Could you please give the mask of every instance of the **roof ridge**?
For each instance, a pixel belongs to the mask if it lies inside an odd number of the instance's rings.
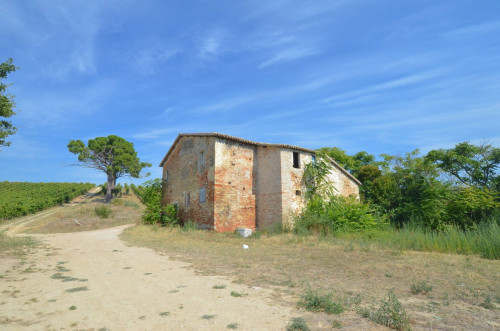
[[[160,167],[162,167],[164,163],[175,146],[181,137],[190,136],[197,136],[216,137],[248,144],[257,146],[261,146],[278,147],[290,149],[298,150],[313,154],[317,153],[313,150],[309,149],[298,146],[283,144],[278,144],[257,142],[241,138],[220,133],[216,132],[210,132],[204,133],[201,132],[197,133],[179,133],[178,135],[172,144],[169,150],[165,156],[160,163]]]

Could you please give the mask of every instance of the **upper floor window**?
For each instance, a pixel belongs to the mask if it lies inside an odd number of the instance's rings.
[[[297,152],[293,152],[293,167],[296,168],[300,168],[300,160],[299,153]]]
[[[201,172],[203,171],[205,164],[205,153],[204,151],[200,151],[198,157],[198,171]]]

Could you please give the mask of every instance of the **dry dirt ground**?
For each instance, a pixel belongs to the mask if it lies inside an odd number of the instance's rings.
[[[222,330],[230,328],[241,330],[285,330],[287,323],[298,314],[288,305],[274,301],[270,290],[251,287],[235,284],[230,277],[204,276],[195,273],[188,263],[175,261],[150,249],[127,246],[117,237],[127,225],[117,227],[84,232],[30,235],[42,242],[22,259],[3,258],[0,267],[0,330],[143,330]],[[9,235],[14,235],[38,220],[36,215],[3,226]],[[60,207],[41,213],[42,216],[57,211]],[[233,291],[244,295],[239,297],[231,296]],[[217,284],[224,288],[214,289]]]

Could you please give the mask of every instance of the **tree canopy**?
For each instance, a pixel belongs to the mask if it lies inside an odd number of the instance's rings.
[[[452,176],[461,183],[466,185],[480,187],[478,188],[499,189],[498,185],[500,180],[500,175],[497,171],[500,164],[500,148],[496,148],[490,145],[482,144],[477,146],[466,142],[458,143],[453,149],[443,149],[433,150],[428,153],[426,158],[436,164],[441,169]]]
[[[8,136],[13,134],[18,130],[11,123],[4,118],[8,118],[16,114],[13,110],[15,107],[14,96],[6,92],[8,86],[12,84],[4,84],[3,81],[11,72],[15,72],[19,68],[14,65],[11,57],[8,60],[0,64],[0,146],[9,146],[10,142],[6,140]]]
[[[78,155],[78,160],[83,166],[104,172],[107,176],[107,182],[106,203],[112,199],[112,195],[117,179],[124,176],[128,176],[138,178],[143,168],[150,167],[150,163],[141,162],[137,156],[137,153],[134,148],[133,144],[118,136],[114,135],[106,137],[99,137],[89,140],[87,146],[80,140],[71,140],[68,145],[68,148],[71,153]]]
[[[337,147],[323,147],[315,151],[320,155],[327,155],[333,159],[348,171],[355,176],[357,176],[357,174],[363,166],[371,164],[378,164],[375,160],[375,156],[364,151],[360,151],[353,155],[349,155],[343,150]]]

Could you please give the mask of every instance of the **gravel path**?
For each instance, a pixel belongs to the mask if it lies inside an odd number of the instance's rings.
[[[127,246],[117,237],[126,226],[94,231],[33,236],[42,241],[43,246],[37,248],[22,261],[6,259],[0,264],[0,330],[72,330],[76,329],[113,330],[221,330],[235,327],[239,330],[284,330],[288,321],[292,318],[293,310],[272,301],[270,290],[251,288],[233,283],[230,278],[197,275],[187,263],[172,260],[149,249]],[[244,294],[240,297],[231,296],[232,291]],[[222,289],[214,289],[213,285],[227,285]],[[23,223],[17,222],[14,227],[18,231]]]

